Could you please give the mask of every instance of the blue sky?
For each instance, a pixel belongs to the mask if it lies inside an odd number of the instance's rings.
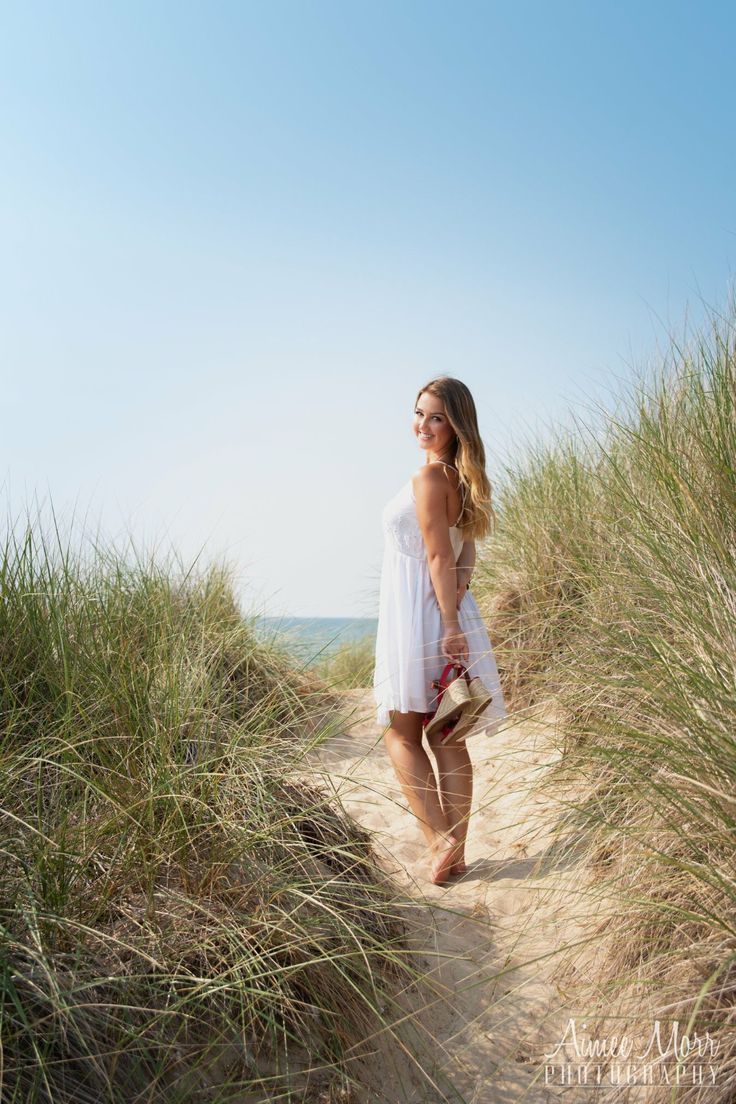
[[[382,2],[132,3],[0,4],[0,328],[5,428],[2,493],[10,517],[34,504],[120,542],[130,534],[139,547],[175,548],[185,562],[225,558],[234,565],[246,609],[306,616],[374,616],[381,555],[380,509],[423,459],[409,429],[417,387],[440,372],[463,378],[475,395],[492,483],[524,441],[609,396],[707,304],[722,308],[732,276],[736,242],[733,60],[736,12],[727,4]]]

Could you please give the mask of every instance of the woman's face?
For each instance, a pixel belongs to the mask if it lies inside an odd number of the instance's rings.
[[[421,448],[435,455],[442,454],[452,442],[454,435],[454,431],[445,413],[443,401],[439,397],[423,392],[420,396],[414,411],[413,429]]]

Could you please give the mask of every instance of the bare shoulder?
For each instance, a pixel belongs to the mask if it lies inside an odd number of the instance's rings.
[[[419,492],[423,497],[438,498],[446,493],[447,483],[441,465],[425,464],[418,468],[412,477],[412,483],[415,495]]]
[[[443,469],[441,465],[437,464],[421,464],[412,477],[417,485],[421,485],[420,481],[427,485],[430,485],[443,479]]]

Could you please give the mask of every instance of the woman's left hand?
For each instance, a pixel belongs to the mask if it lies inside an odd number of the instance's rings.
[[[463,631],[458,626],[457,628],[447,629],[444,631],[441,643],[442,655],[450,661],[457,661],[467,664],[469,651],[467,639]]]

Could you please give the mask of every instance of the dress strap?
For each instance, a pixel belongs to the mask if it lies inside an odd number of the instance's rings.
[[[456,522],[453,528],[456,528],[458,523],[462,517],[464,511],[465,501],[465,486],[462,482],[460,486],[461,492],[461,509]]]

